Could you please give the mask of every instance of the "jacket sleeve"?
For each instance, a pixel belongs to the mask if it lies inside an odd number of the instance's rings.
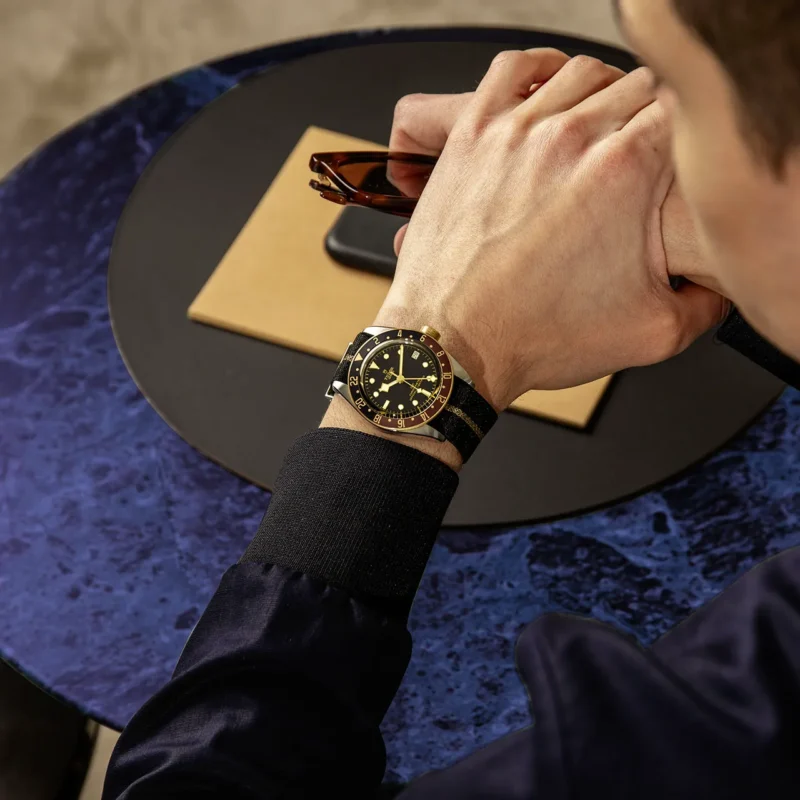
[[[145,798],[307,798],[328,796],[335,786],[348,798],[374,797],[385,770],[385,748],[378,728],[399,686],[411,655],[407,616],[445,512],[457,486],[457,475],[437,460],[400,444],[348,430],[320,429],[298,440],[286,458],[268,511],[255,538],[238,565],[230,567],[186,645],[171,681],[141,708],[126,727],[112,756],[103,800]]]
[[[411,783],[397,800],[435,800],[452,797],[462,800],[598,800],[669,800],[781,800],[795,795],[800,776],[798,749],[800,722],[800,548],[793,548],[758,566],[647,649],[608,625],[569,614],[547,614],[526,626],[517,643],[516,662],[529,696],[534,724],[482,748],[448,769],[432,772]]]

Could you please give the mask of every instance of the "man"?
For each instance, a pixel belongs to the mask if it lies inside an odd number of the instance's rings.
[[[319,430],[304,437],[289,452],[266,518],[240,563],[229,570],[187,645],[172,681],[139,711],[121,737],[109,770],[105,798],[378,797],[386,757],[378,726],[402,679],[411,652],[406,617],[461,466],[497,413],[527,389],[572,386],[604,374],[669,358],[725,317],[730,297],[753,324],[786,353],[800,359],[800,7],[793,0],[620,0],[621,20],[629,40],[651,67],[626,76],[598,62],[550,51],[510,52],[497,58],[474,95],[407,99],[399,105],[392,147],[443,154],[400,246],[397,278],[372,330],[356,341],[339,373],[341,387]],[[520,637],[516,657],[536,721],[444,771],[429,773],[406,787],[401,798],[765,798],[790,796],[800,778],[800,554],[791,550],[758,568],[646,651],[597,622],[552,615],[531,623]],[[432,406],[452,363],[462,382],[437,417],[447,441],[386,430],[419,410],[395,411],[430,379]],[[376,397],[359,404],[341,385]],[[408,372],[407,356],[432,374]],[[671,274],[692,280],[673,291]]]

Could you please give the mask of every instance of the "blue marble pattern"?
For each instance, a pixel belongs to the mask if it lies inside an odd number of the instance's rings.
[[[137,391],[115,348],[106,305],[106,268],[114,228],[134,184],[151,157],[196,111],[251,73],[311,52],[359,43],[420,38],[499,38],[475,30],[437,32],[382,31],[309,40],[246,54],[182,74],[140,92],[62,135],[25,162],[0,187],[0,652],[41,685],[109,725],[120,728],[144,700],[167,680],[187,637],[226,567],[237,560],[256,528],[269,497],[201,457],[168,428]],[[429,768],[443,766],[529,721],[526,696],[514,669],[514,642],[523,625],[546,610],[567,610],[609,621],[648,643],[765,557],[800,543],[800,393],[788,392],[758,424],[705,464],[658,491],[599,513],[557,523],[490,532],[446,531],[440,536],[413,610],[414,656],[404,684],[385,721],[390,779],[405,780]]]

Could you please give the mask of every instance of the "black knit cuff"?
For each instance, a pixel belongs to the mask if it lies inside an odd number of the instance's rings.
[[[242,562],[268,563],[290,568],[327,581],[361,596],[392,599],[410,608],[445,513],[459,484],[456,473],[439,461],[415,449],[363,433],[324,427],[298,439],[289,451],[277,480],[271,503],[256,536],[242,558]]]

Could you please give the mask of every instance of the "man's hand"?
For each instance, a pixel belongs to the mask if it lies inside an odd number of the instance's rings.
[[[432,152],[446,140],[442,156],[420,201],[402,245],[396,278],[376,324],[415,328],[427,323],[445,333],[444,343],[472,374],[479,388],[499,410],[529,389],[571,387],[628,367],[653,363],[675,355],[722,318],[726,303],[712,291],[690,284],[676,292],[671,289],[662,233],[662,208],[673,183],[669,128],[646,69],[624,77],[622,72],[587,57],[570,59],[555,50],[501,53],[474,94],[439,100],[440,123],[425,138],[423,124],[396,126],[391,148]],[[399,105],[398,116],[409,115],[417,98]]]
[[[678,183],[674,182],[662,209],[663,224],[662,231],[669,274],[683,277],[697,284],[722,294],[723,289],[713,270],[713,263],[706,257],[695,225],[688,207],[682,197]]]
[[[435,95],[417,94],[403,97],[396,107],[390,142],[390,150],[440,156],[457,120],[467,107],[475,93],[466,93],[457,95]],[[719,293],[723,291],[702,248],[695,225],[677,182],[673,182],[662,210],[662,230],[669,276],[679,276]],[[395,254],[399,255],[408,228],[406,224],[399,230],[394,243]],[[410,196],[419,196],[413,189],[405,191]]]

